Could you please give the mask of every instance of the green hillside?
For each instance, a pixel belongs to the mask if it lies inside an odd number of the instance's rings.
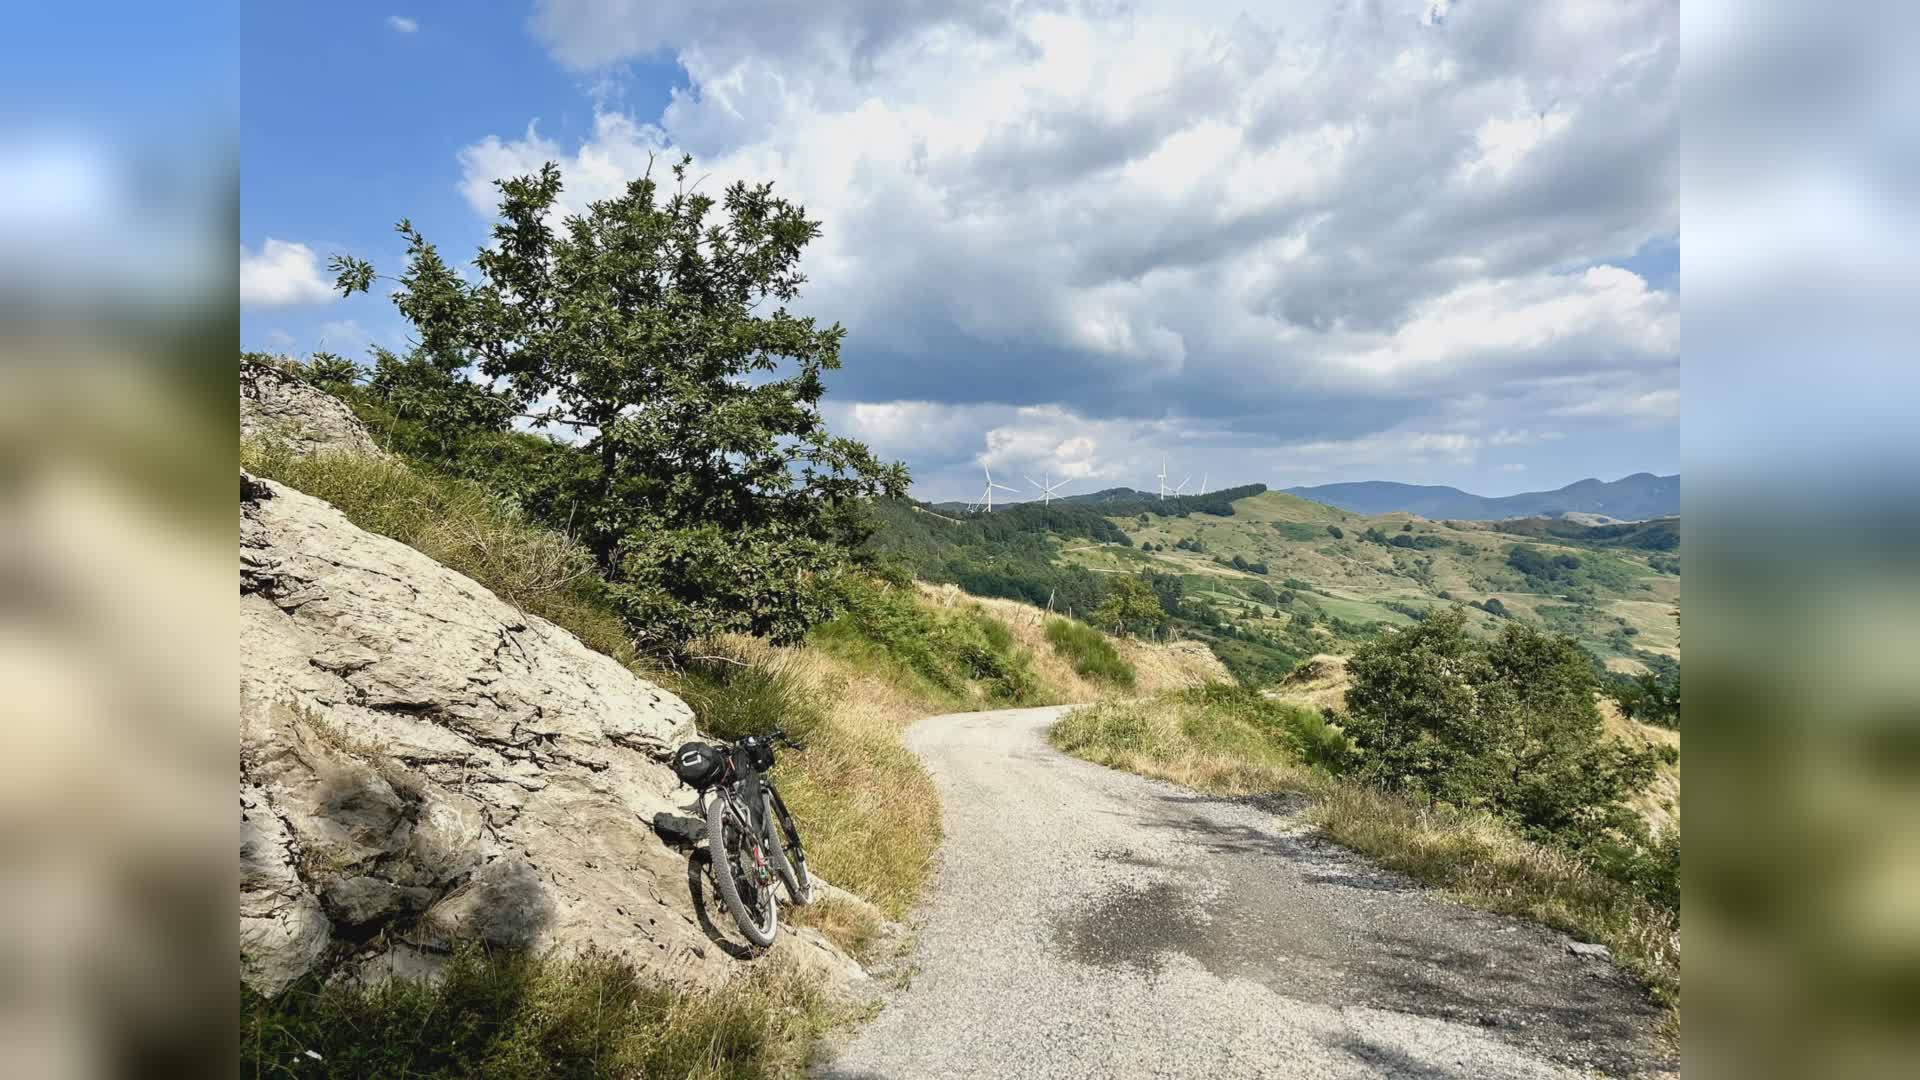
[[[1618,672],[1669,671],[1679,655],[1678,609],[1680,594],[1677,519],[1633,525],[1584,526],[1564,521],[1434,522],[1404,512],[1365,516],[1257,486],[1209,497],[1204,507],[1182,500],[1013,507],[993,514],[938,518],[901,502],[882,509],[886,523],[873,543],[876,551],[930,580],[956,582],[976,593],[1020,598],[1089,614],[1104,597],[1103,579],[1119,574],[1144,575],[1163,604],[1171,632],[1207,641],[1234,673],[1249,683],[1267,683],[1315,652],[1343,652],[1387,627],[1410,624],[1438,606],[1467,605],[1472,630],[1487,634],[1508,618],[1531,620],[1573,637],[1601,663]]]

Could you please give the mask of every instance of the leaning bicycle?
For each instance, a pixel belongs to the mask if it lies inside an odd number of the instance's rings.
[[[779,929],[775,879],[797,906],[811,901],[814,888],[796,825],[770,776],[776,746],[802,748],[780,728],[766,735],[750,735],[729,744],[686,743],[674,753],[674,773],[695,790],[706,822],[712,873],[720,897],[745,936],[757,947],[770,947]]]

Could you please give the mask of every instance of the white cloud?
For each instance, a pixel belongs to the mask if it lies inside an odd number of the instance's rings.
[[[403,34],[413,34],[419,29],[418,22],[413,18],[400,15],[389,15],[385,21],[387,26],[395,32]]]
[[[1642,391],[1630,390],[1611,392],[1555,408],[1551,411],[1556,415],[1578,417],[1604,417],[1621,418],[1638,422],[1672,421],[1678,418],[1680,409],[1680,392],[1676,387]]]
[[[259,252],[240,251],[240,297],[243,307],[273,307],[329,303],[338,297],[330,284],[322,278],[315,254],[307,245],[267,238]]]
[[[1489,445],[1498,447],[1515,446],[1526,446],[1563,438],[1563,433],[1556,431],[1540,431],[1500,429],[1492,434],[1487,441]]]
[[[1060,441],[1086,436],[1097,459],[1116,459],[1118,434],[1174,415],[1294,443],[1377,445],[1382,433],[1484,431],[1594,399],[1678,392],[1679,300],[1613,263],[1678,230],[1675,7],[1669,0],[1626,0],[1597,11],[1513,0],[1296,5],[1285,14],[1228,2],[981,6],[860,0],[659,5],[635,0],[540,0],[530,25],[562,65],[599,78],[635,57],[671,57],[688,77],[659,114],[625,113],[601,96],[587,137],[560,141],[537,129],[482,139],[461,151],[462,193],[478,213],[493,212],[493,179],[559,162],[573,211],[688,150],[709,193],[736,179],[773,179],[824,225],[808,252],[802,309],[848,325],[848,362],[834,393],[878,403],[856,422],[880,431],[936,414],[973,423],[969,453],[1066,469]],[[1012,415],[1004,403],[1049,404],[1067,417],[1116,416],[1083,433],[1057,418]],[[922,448],[903,438],[898,456],[950,458],[958,426]]]
[[[1503,472],[1522,472],[1527,469],[1527,465],[1522,463],[1505,463],[1498,466],[1499,470]]]

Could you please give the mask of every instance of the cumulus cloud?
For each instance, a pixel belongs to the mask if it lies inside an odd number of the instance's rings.
[[[1619,264],[1677,234],[1676,7],[1670,0],[1630,0],[1595,8],[1501,0],[1451,7],[1426,2],[1302,5],[1282,11],[1208,2],[1040,3],[995,9],[938,0],[840,0],[659,5],[632,0],[542,0],[530,25],[562,66],[600,75],[635,57],[672,57],[688,79],[657,116],[600,108],[586,138],[557,141],[535,127],[482,139],[461,152],[462,192],[477,212],[493,210],[493,179],[560,162],[570,210],[614,192],[660,157],[690,151],[709,191],[736,179],[774,179],[825,225],[809,255],[806,309],[848,325],[847,365],[833,391],[875,405],[874,424],[904,401],[1002,412],[1020,404],[1151,431],[1161,418],[1288,443],[1337,445],[1415,429],[1433,417],[1492,428],[1490,409],[1569,410],[1612,399],[1644,421],[1678,385],[1678,300]],[[967,436],[972,454],[1013,458],[1018,440],[995,447],[983,425]]]
[[[258,252],[248,252],[243,246],[240,252],[240,299],[244,307],[271,307],[330,303],[336,296],[331,284],[322,277],[315,253],[307,245],[267,238]]]

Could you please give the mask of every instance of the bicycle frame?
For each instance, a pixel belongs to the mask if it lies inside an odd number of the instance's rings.
[[[708,808],[706,799],[718,796],[726,801],[728,810],[747,835],[758,838],[762,844],[773,842],[770,832],[765,777],[746,760],[744,754],[734,753],[737,777],[733,782],[699,793],[698,804],[701,816],[705,817]]]

